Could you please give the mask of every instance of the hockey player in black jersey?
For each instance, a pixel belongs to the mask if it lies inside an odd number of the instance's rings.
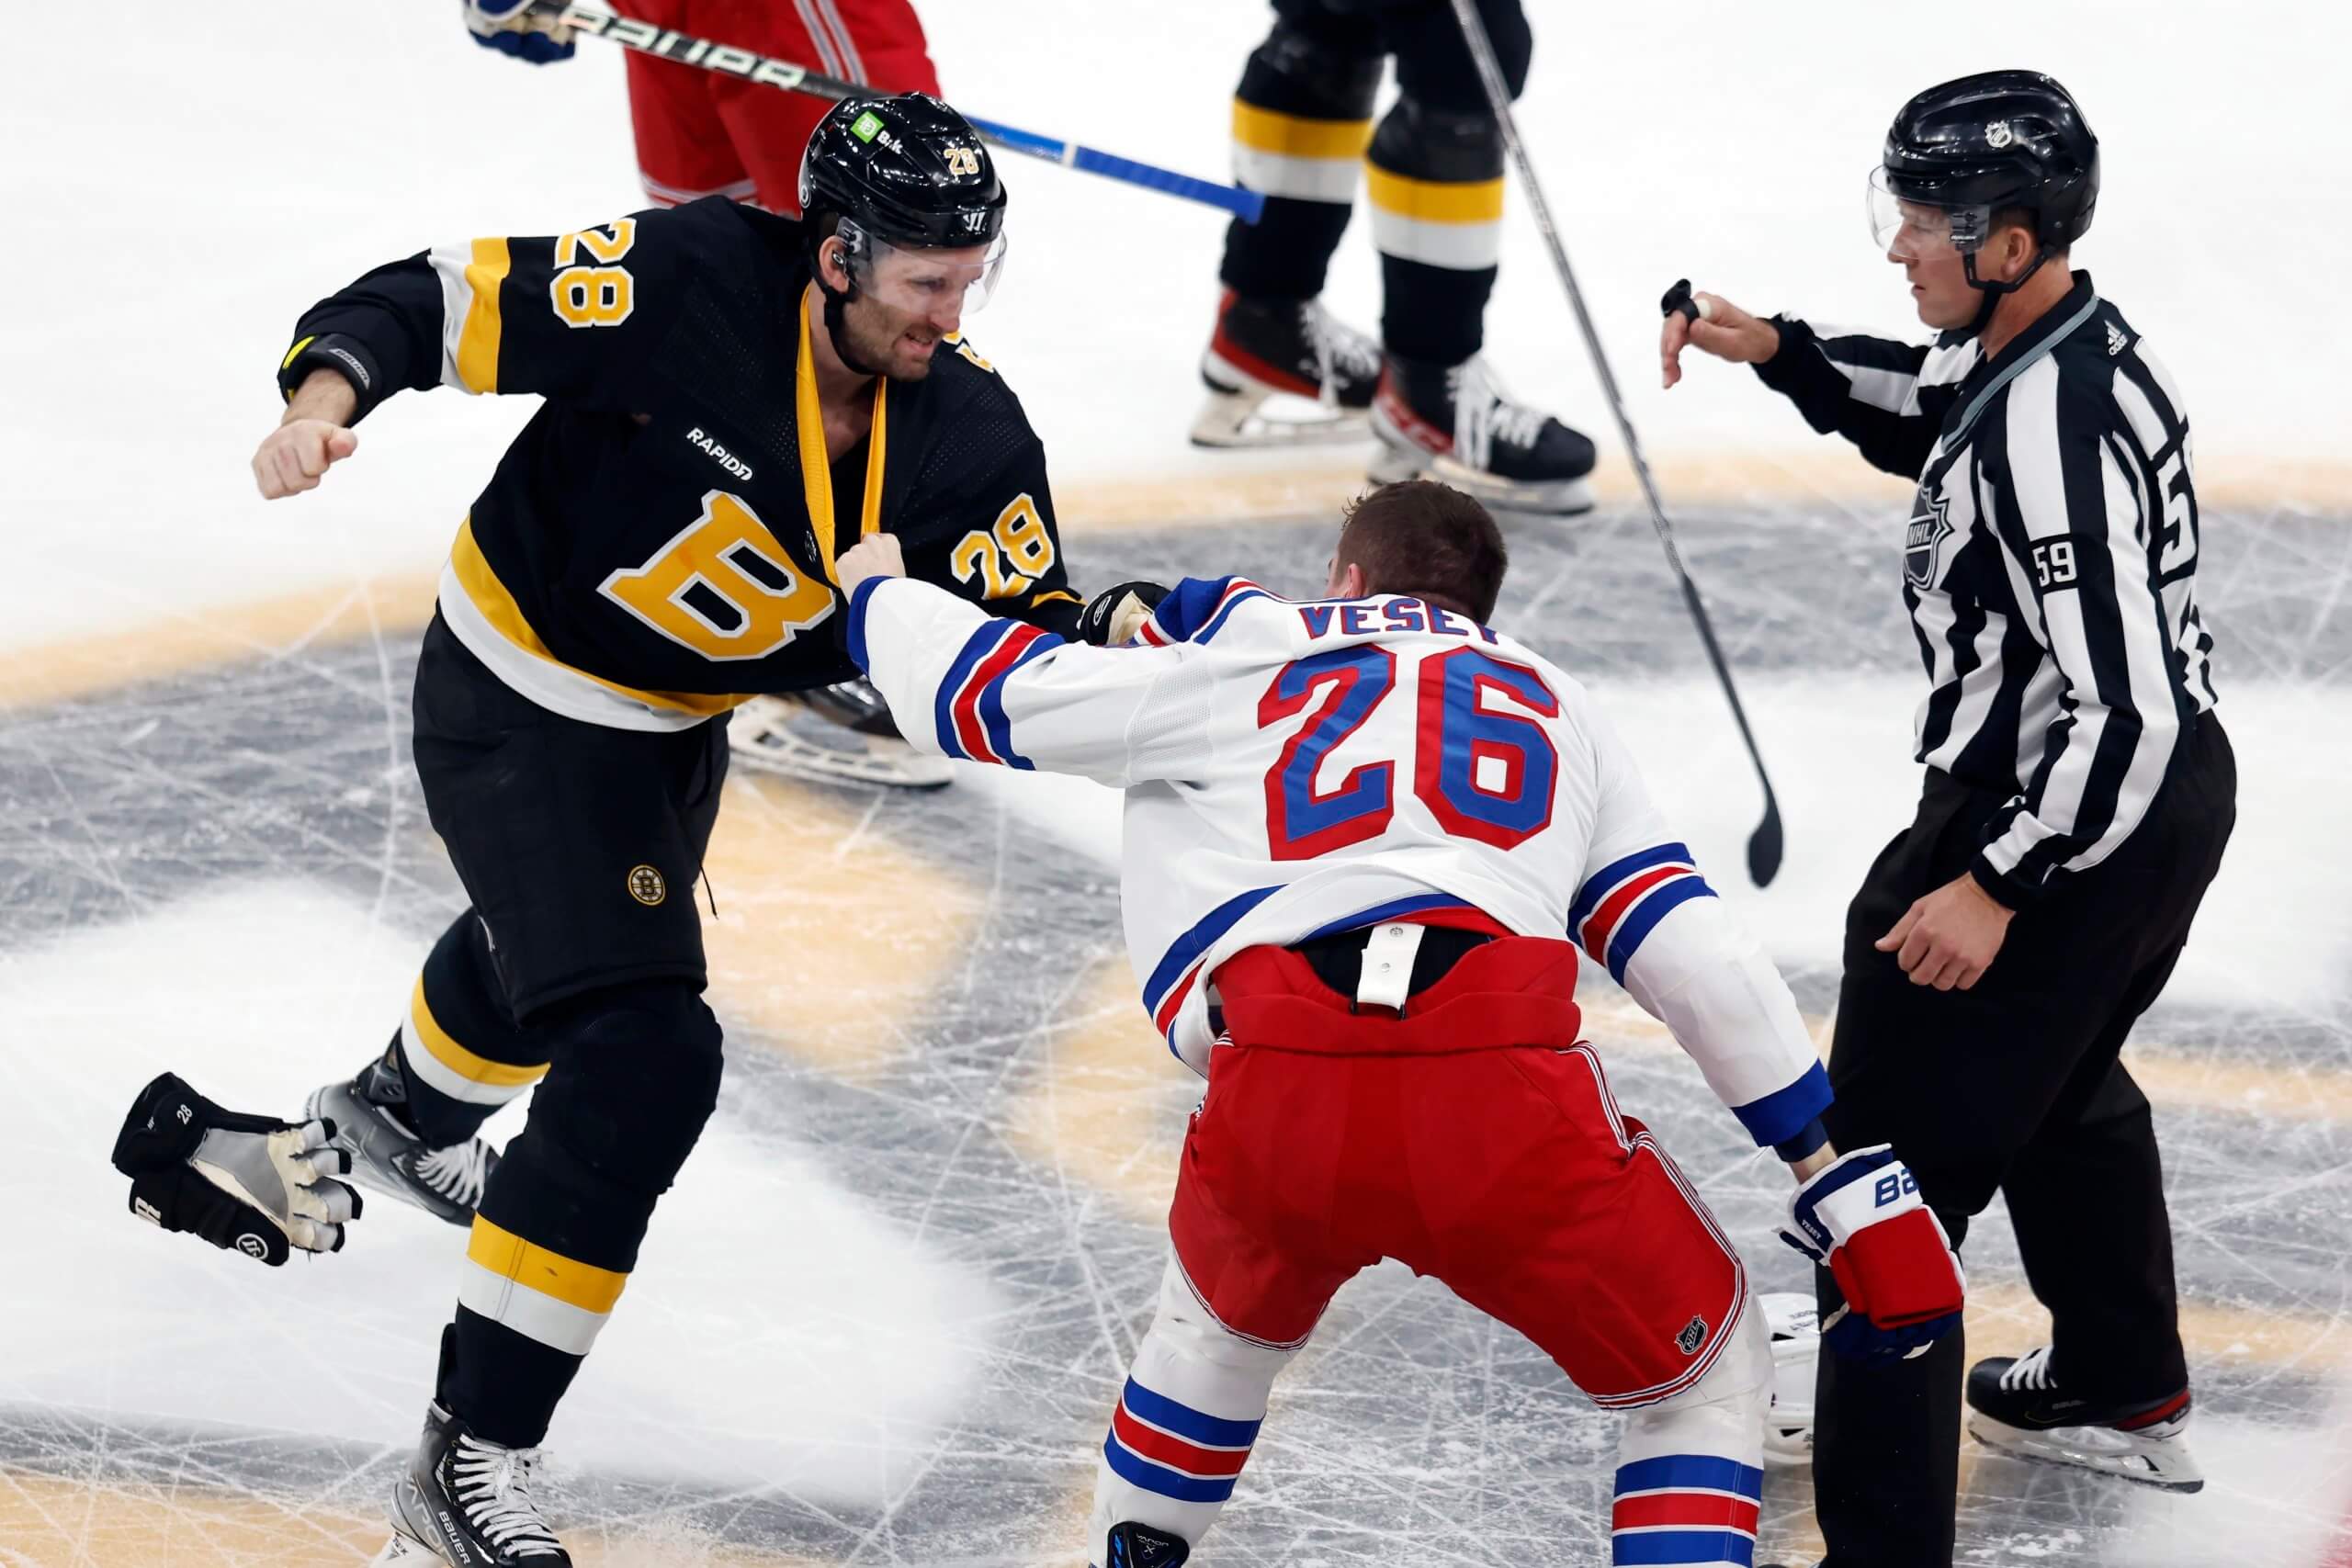
[[[1373,474],[1384,481],[1429,472],[1500,509],[1558,515],[1589,510],[1593,444],[1557,420],[1507,397],[1478,357],[1500,248],[1505,147],[1460,27],[1445,0],[1273,0],[1274,28],[1249,59],[1233,103],[1232,134],[1238,183],[1268,196],[1261,220],[1230,224],[1219,277],[1224,290],[1201,374],[1211,394],[1192,434],[1200,446],[1249,446],[1360,433],[1367,422],[1383,447]],[[1385,299],[1379,344],[1332,319],[1318,302],[1329,262],[1349,220],[1359,177],[1367,180]],[[1523,89],[1533,42],[1521,0],[1477,0],[1512,96]],[[1276,392],[1319,400],[1323,420],[1270,421],[1260,409]],[[1371,116],[1385,60],[1394,56],[1399,96],[1374,130]]]
[[[1899,550],[1904,598],[1931,686],[1916,721],[1925,785],[1913,824],[1883,850],[1849,909],[1832,1060],[1833,1139],[1893,1144],[1956,1244],[1997,1190],[2005,1197],[2030,1284],[2052,1314],[2052,1343],[2022,1358],[1981,1361],[1964,1379],[1970,1432],[2001,1449],[2187,1492],[2203,1484],[2182,1439],[2191,1404],[2177,1310],[2170,1231],[2149,1103],[2117,1053],[2168,979],[2235,821],[2235,762],[2220,723],[2197,587],[2199,521],[2188,414],[2169,375],[2130,321],[2068,263],[2099,196],[2099,148],[2074,99],[2046,75],[1999,70],[1921,92],[1896,116],[1871,187],[1874,236],[1904,276],[1932,346],[1831,332],[1786,317],[1760,319],[1710,293],[1665,321],[1661,368],[1672,387],[1685,345],[1751,367],[1817,430],[1847,436],[1871,465],[1918,482]],[[1861,1371],[1822,1358],[1814,1427],[1816,1506],[1832,1568],[1944,1568],[1952,1562],[1964,1344],[1954,1333],[1917,1360]],[[1840,1309],[1825,1277],[1822,1320]]]
[[[530,1494],[536,1444],[628,1280],[650,1217],[714,1107],[722,1063],[693,892],[728,764],[727,714],[749,694],[825,685],[851,677],[833,561],[862,536],[891,533],[917,574],[996,611],[1074,634],[1081,604],[1068,589],[1042,448],[1014,395],[958,330],[998,281],[1006,197],[987,150],[967,122],[935,99],[913,95],[842,103],[818,128],[801,172],[802,222],[716,197],[553,236],[480,239],[382,265],[305,312],[278,369],[288,409],[253,464],[266,497],[305,491],[356,449],[356,421],[402,388],[545,395],[458,528],[415,677],[413,745],[425,803],[471,901],[434,948],[384,1055],[311,1100],[354,1158],[353,1175],[471,1230],[422,1450],[396,1490],[389,1562],[435,1557],[473,1568],[568,1562]],[[498,1157],[474,1134],[489,1112],[537,1083],[527,1123]]]

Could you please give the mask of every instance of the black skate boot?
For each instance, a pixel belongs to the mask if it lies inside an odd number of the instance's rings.
[[[394,1533],[374,1561],[372,1568],[425,1568],[435,1562],[461,1568],[571,1568],[571,1559],[548,1526],[530,1491],[540,1450],[505,1448],[476,1438],[461,1422],[436,1403],[430,1405],[419,1449],[407,1473],[395,1483],[390,1512]]]
[[[1189,1546],[1181,1537],[1156,1528],[1134,1522],[1121,1522],[1109,1531],[1104,1568],[1178,1568],[1188,1559]]]
[[[1372,338],[1332,319],[1317,300],[1246,299],[1228,288],[1222,293],[1216,328],[1200,367],[1210,398],[1191,431],[1193,444],[1212,447],[1292,446],[1359,438],[1366,433],[1364,415],[1373,400],[1380,371],[1380,351]],[[1317,411],[1294,419],[1275,419],[1260,411],[1277,392],[1314,402]]]
[[[2018,1457],[2079,1467],[2169,1491],[2194,1493],[2205,1484],[2201,1471],[2187,1450],[2183,1436],[2192,1405],[2187,1387],[2160,1399],[2122,1405],[2098,1404],[2065,1393],[2050,1371],[2050,1347],[2041,1347],[2020,1358],[1992,1358],[1975,1363],[1967,1379],[1968,1430],[1979,1442]]]
[[[1384,482],[1426,474],[1472,494],[1498,510],[1562,517],[1589,511],[1593,502],[1586,479],[1595,464],[1595,448],[1589,439],[1541,411],[1509,400],[1479,361],[1450,367],[1388,355],[1371,415],[1372,431],[1385,448],[1371,477]]]
[[[351,1179],[413,1204],[454,1224],[469,1226],[499,1154],[479,1137],[443,1147],[427,1146],[411,1126],[406,1111],[407,1095],[395,1044],[366,1066],[352,1080],[327,1085],[309,1097],[307,1115],[332,1121],[337,1130],[333,1145],[350,1155]]]

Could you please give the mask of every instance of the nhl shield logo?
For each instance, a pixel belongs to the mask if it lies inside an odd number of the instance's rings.
[[[1694,1315],[1676,1337],[1676,1344],[1686,1357],[1695,1355],[1704,1343],[1709,1326],[1702,1316]]]
[[[1985,137],[1988,146],[1996,151],[2009,147],[2015,139],[2012,128],[2007,121],[1993,121],[1985,127]]]
[[[1949,502],[1940,491],[1930,493],[1923,488],[1915,505],[1915,513],[1906,527],[1904,558],[1906,580],[1915,589],[1926,590],[1933,586],[1938,575],[1941,546],[1954,530],[1948,514]]]

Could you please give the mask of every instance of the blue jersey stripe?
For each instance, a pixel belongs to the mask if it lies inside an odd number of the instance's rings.
[[[1234,594],[1217,614],[1189,640],[1204,645],[1220,630],[1238,606],[1253,599],[1272,597],[1262,590],[1248,589]]]
[[[1476,907],[1457,896],[1447,894],[1431,894],[1408,897],[1372,908],[1317,928],[1296,941],[1311,941],[1347,931],[1369,926],[1381,921],[1440,908],[1472,909]]]
[[[1666,881],[1646,893],[1624,916],[1611,937],[1607,952],[1607,966],[1612,978],[1622,984],[1628,963],[1650,931],[1673,908],[1694,898],[1715,897],[1713,889],[1697,874],[1689,874]]]
[[[847,638],[849,658],[863,671],[870,673],[870,661],[867,649],[865,621],[868,602],[874,590],[888,579],[876,575],[865,580],[852,594],[849,606]]]
[[[1236,1477],[1193,1477],[1144,1459],[1125,1449],[1114,1434],[1106,1437],[1103,1448],[1104,1459],[1114,1472],[1133,1485],[1182,1502],[1223,1502],[1229,1498],[1235,1486]]]
[[[1611,863],[1586,880],[1570,909],[1567,925],[1572,939],[1610,892],[1636,872],[1668,863],[1695,864],[1686,846],[1676,841],[1649,848]]]
[[[1746,1568],[1753,1562],[1754,1540],[1746,1535],[1723,1530],[1661,1530],[1613,1536],[1611,1563],[1646,1568],[1654,1565],[1706,1564],[1732,1563]]]
[[[1276,886],[1245,891],[1219,906],[1171,943],[1143,987],[1146,1010],[1156,1016],[1165,996],[1195,960],[1260,903],[1279,890]]]
[[[952,758],[970,760],[970,755],[958,741],[954,713],[955,698],[976,668],[1019,623],[993,620],[974,631],[952,662],[934,696],[934,717],[937,739],[942,752]]]
[[[1171,641],[1187,641],[1212,613],[1235,580],[1230,576],[1215,580],[1182,579],[1173,586],[1153,614],[1152,620]]]
[[[1618,1468],[1612,1487],[1616,1495],[1674,1489],[1690,1489],[1734,1493],[1759,1500],[1763,1473],[1760,1468],[1747,1465],[1722,1456],[1678,1454],[1636,1461]]]
[[[1145,1388],[1130,1378],[1125,1384],[1122,1399],[1131,1415],[1197,1444],[1226,1449],[1246,1448],[1253,1444],[1262,1423],[1259,1420],[1236,1420],[1208,1416]]]
[[[1814,1062],[1798,1080],[1781,1089],[1734,1109],[1734,1112],[1759,1146],[1771,1146],[1795,1136],[1827,1108],[1834,1097],[1821,1063]]]
[[[1010,723],[1003,707],[1004,686],[1013,672],[1033,660],[1064,645],[1062,637],[1046,633],[1035,639],[1003,671],[991,680],[980,694],[977,705],[992,750],[1007,764],[1017,769],[1034,770],[1034,763],[1012,747]]]

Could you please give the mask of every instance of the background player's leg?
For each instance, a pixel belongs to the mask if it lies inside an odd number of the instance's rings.
[[[469,1223],[498,1155],[475,1134],[484,1121],[547,1074],[549,1050],[543,1037],[514,1023],[500,990],[481,919],[469,908],[452,921],[426,957],[405,1013],[386,1051],[347,1082],[329,1085],[311,1095],[310,1111],[337,1122],[337,1144],[352,1153],[353,1175],[370,1186],[402,1198],[456,1224]]]
[[[1590,441],[1555,420],[1504,400],[1488,377],[1468,368],[1484,345],[1484,315],[1497,277],[1503,208],[1505,148],[1456,18],[1444,0],[1415,0],[1382,11],[1382,39],[1396,57],[1400,96],[1383,118],[1367,152],[1374,238],[1381,254],[1385,297],[1381,335],[1387,360],[1373,423],[1393,457],[1378,478],[1404,477],[1442,457],[1442,477],[1494,502],[1544,512],[1578,512],[1591,505],[1581,481],[1595,461]],[[1479,0],[1479,8],[1514,99],[1524,86],[1532,54],[1532,34],[1518,0]]]
[[[788,5],[764,0],[695,0],[696,32],[759,52],[794,61],[826,74],[871,85],[883,94],[919,91],[939,96],[940,85],[920,22],[906,0],[794,0]],[[797,176],[803,154],[815,126],[833,106],[827,100],[705,73],[702,77],[737,162],[750,175],[759,206],[791,217],[798,214]]]
[[[1361,420],[1337,420],[1329,426],[1252,426],[1258,406],[1274,391],[1317,400],[1343,413],[1367,408],[1378,377],[1377,353],[1370,339],[1330,320],[1316,302],[1324,288],[1329,260],[1349,221],[1384,59],[1369,5],[1317,0],[1277,0],[1274,28],[1249,58],[1233,105],[1232,135],[1236,182],[1268,197],[1260,222],[1229,224],[1220,276],[1223,287],[1215,330],[1201,368],[1213,397],[1193,432],[1195,442],[1211,446],[1260,445],[1282,436],[1361,431]]]
[[[628,90],[641,184],[654,206],[674,206],[714,194],[751,201],[756,188],[714,103],[710,73],[633,51],[624,51]],[[687,0],[637,0],[628,14],[655,25],[697,32]],[[769,96],[796,100],[798,96],[761,89]],[[718,42],[738,42],[720,34]]]

